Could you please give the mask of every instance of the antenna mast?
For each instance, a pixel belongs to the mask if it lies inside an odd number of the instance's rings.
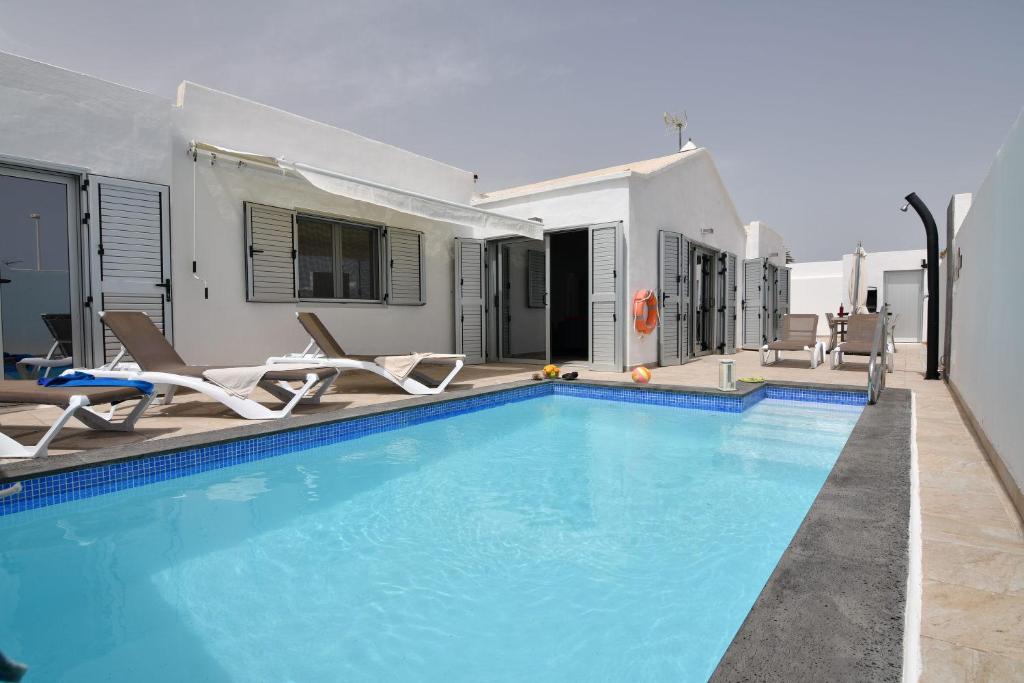
[[[664,113],[663,120],[666,127],[670,130],[675,129],[678,137],[677,152],[683,147],[682,136],[683,131],[687,126],[687,115],[685,111],[681,115],[677,114]]]

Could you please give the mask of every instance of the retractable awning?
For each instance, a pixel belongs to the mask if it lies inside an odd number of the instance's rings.
[[[192,142],[194,152],[204,152],[212,155],[230,157],[245,162],[273,168],[302,179],[319,189],[334,195],[372,204],[406,214],[465,226],[485,231],[482,237],[490,237],[497,234],[516,234],[538,239],[543,239],[543,227],[535,222],[428,196],[298,162],[261,154],[229,149],[202,142]]]

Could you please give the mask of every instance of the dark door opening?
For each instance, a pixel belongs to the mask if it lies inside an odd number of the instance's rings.
[[[589,362],[589,234],[587,230],[574,230],[562,232],[549,233],[549,287],[550,299],[548,304],[551,362],[580,361]]]
[[[713,316],[715,305],[715,258],[712,252],[700,247],[694,247],[692,258],[693,268],[692,279],[693,335],[693,343],[694,355],[703,355],[712,352],[714,331],[713,324]]]

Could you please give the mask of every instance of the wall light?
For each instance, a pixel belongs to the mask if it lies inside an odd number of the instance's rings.
[[[702,228],[701,230],[701,234],[706,235],[715,233],[713,228]]]

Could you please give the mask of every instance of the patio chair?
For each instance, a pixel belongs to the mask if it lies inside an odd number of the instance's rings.
[[[52,368],[69,368],[72,364],[72,325],[70,313],[41,314],[43,322],[54,339],[53,343],[45,357],[29,357],[21,359],[16,365],[19,375],[26,380],[38,377],[47,377]]]
[[[304,352],[269,358],[267,364],[306,362],[341,370],[346,369],[361,370],[373,373],[393,383],[412,395],[430,395],[442,393],[464,365],[465,356],[461,354],[446,354],[416,353],[403,356],[360,356],[347,354],[316,314],[309,312],[298,312],[295,317],[310,336],[310,341]],[[452,365],[451,371],[439,382],[416,370],[420,364],[433,364]]]
[[[846,341],[837,345],[830,355],[830,367],[835,370],[842,365],[844,356],[848,355],[861,356],[871,356],[878,320],[879,313],[851,314],[848,323]],[[892,364],[887,362],[887,372],[892,372]],[[887,343],[884,338],[882,343]]]
[[[778,362],[782,351],[801,351],[808,352],[810,357],[810,366],[813,370],[824,360],[825,344],[817,339],[818,314],[785,314],[782,320],[779,339],[763,345],[760,350],[760,363],[764,366]],[[774,351],[774,360],[769,362],[769,355]]]
[[[0,458],[34,458],[46,455],[49,445],[69,420],[74,417],[91,429],[106,431],[132,431],[137,420],[151,403],[153,396],[153,386],[147,392],[140,386],[41,386],[34,380],[21,379],[17,380],[0,380],[0,403],[30,405],[51,405],[65,409],[37,443],[31,446],[25,446],[5,434],[0,433]],[[117,422],[113,420],[116,409],[122,402],[138,399],[137,403],[125,418]],[[104,414],[94,410],[89,406],[111,404],[110,411]]]
[[[329,367],[275,368],[263,367],[257,385],[285,403],[281,409],[272,410],[256,401],[229,390],[209,379],[208,371],[239,369],[245,371],[241,366],[196,366],[187,364],[145,313],[140,311],[104,311],[100,313],[102,320],[123,345],[116,358],[101,369],[87,371],[98,377],[112,377],[141,380],[165,387],[164,403],[170,403],[177,389],[184,388],[196,391],[220,403],[245,419],[279,419],[288,416],[299,402],[318,403],[337,377],[339,370]],[[129,353],[136,363],[128,364],[120,362],[125,353]],[[298,389],[290,387],[289,382],[302,383]],[[317,391],[307,396],[318,383]]]

